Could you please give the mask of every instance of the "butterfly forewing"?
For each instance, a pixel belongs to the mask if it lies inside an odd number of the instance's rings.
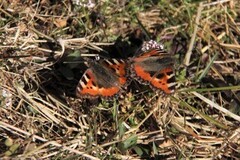
[[[127,66],[125,61],[120,59],[110,59],[103,62],[103,64],[107,67],[111,69],[118,77],[118,82],[123,86],[121,87],[125,87],[127,84]]]
[[[137,80],[141,83],[145,84],[149,84],[152,88],[156,89],[160,89],[166,93],[168,94],[173,92],[174,90],[175,83],[174,66],[174,60],[171,54],[169,54],[161,50],[157,49],[153,49],[151,50],[143,53],[133,58],[131,64],[131,76]]]
[[[89,67],[85,72],[80,80],[76,90],[76,93],[77,97],[84,98],[94,98],[99,97],[110,98],[114,96],[119,94],[123,89],[123,85],[124,86],[127,84],[126,75],[125,76],[126,70],[126,63],[122,60],[113,59],[109,60],[101,60],[98,62],[90,62]]]

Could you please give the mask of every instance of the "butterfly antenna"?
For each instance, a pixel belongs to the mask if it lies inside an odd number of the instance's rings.
[[[147,40],[147,41],[151,40],[150,35],[141,22],[136,15],[136,13],[134,16],[137,20],[138,23],[146,36]]]

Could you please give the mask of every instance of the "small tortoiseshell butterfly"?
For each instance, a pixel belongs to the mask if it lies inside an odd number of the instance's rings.
[[[143,84],[148,84],[153,89],[157,89],[161,90],[167,94],[173,93],[176,85],[175,81],[174,66],[174,59],[171,54],[167,53],[163,50],[163,46],[154,41],[148,41],[142,45],[141,52],[138,52],[139,54],[132,58],[126,64],[126,61],[119,59],[114,59],[99,60],[98,62],[92,61],[87,61],[88,68],[85,72],[80,80],[78,85],[76,89],[76,96],[82,98],[94,98],[101,97],[109,99],[121,93],[125,88],[128,84],[128,70],[130,73],[130,77],[138,81]],[[130,66],[130,68],[127,67]]]
[[[122,92],[127,85],[127,77],[126,64],[124,60],[116,59],[108,59],[104,60],[99,60],[98,62],[92,61],[87,61],[87,64],[89,67],[85,72],[80,80],[76,89],[76,96],[80,98],[95,98],[99,97],[108,98],[106,99],[111,98],[117,95]]]
[[[175,81],[175,76],[173,68],[174,66],[174,59],[171,54],[165,52],[162,47],[158,48],[154,48],[154,50],[150,45],[150,50],[146,51],[146,48],[142,49],[144,52],[141,53],[130,60],[130,69],[131,77],[143,84],[149,84],[152,89],[159,89],[163,91],[167,94],[173,93],[176,84]],[[147,49],[149,49],[148,46]]]

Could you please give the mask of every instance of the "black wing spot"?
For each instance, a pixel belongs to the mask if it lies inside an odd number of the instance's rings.
[[[84,90],[83,89],[81,85],[78,85],[78,87],[80,90]]]
[[[156,73],[155,71],[154,71],[148,71],[148,73],[149,73],[152,78]]]
[[[168,76],[174,73],[172,72],[174,71],[169,71],[165,73],[168,75]]]
[[[164,73],[159,73],[161,74],[157,74],[156,77],[158,79],[162,79],[164,77]]]
[[[84,84],[87,84],[87,79],[88,78],[84,77],[83,76],[82,81]],[[89,76],[88,80],[90,78]],[[87,76],[88,76],[88,75],[87,74]]]
[[[175,89],[175,85],[174,85],[170,87],[169,86],[169,90],[174,90]]]
[[[171,77],[171,78],[167,80],[167,83],[170,83],[175,82],[175,76]]]
[[[97,86],[95,82],[93,80],[92,82],[93,86],[97,87],[95,86]],[[92,87],[91,88],[92,90]]]

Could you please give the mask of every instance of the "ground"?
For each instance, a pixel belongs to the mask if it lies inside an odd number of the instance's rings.
[[[152,0],[113,1],[74,1],[66,0],[60,1],[2,0],[0,4],[0,138],[0,159],[137,159],[240,159],[240,59],[240,8],[238,0],[201,1],[187,0],[156,1]],[[105,59],[117,58],[128,62],[135,57],[143,42],[151,40],[164,45],[165,51],[174,57],[174,72],[177,84],[174,93],[168,94],[155,90],[130,78],[128,87],[117,97],[113,97],[111,100],[102,98],[88,99],[77,98],[75,92],[78,82],[88,67],[84,63],[87,57],[96,62],[98,58]]]

